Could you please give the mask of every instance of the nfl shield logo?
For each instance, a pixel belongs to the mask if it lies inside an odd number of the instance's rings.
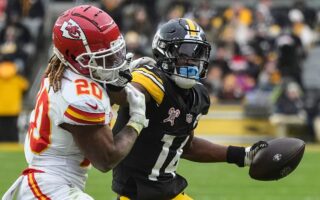
[[[186,122],[190,124],[192,122],[193,116],[192,114],[187,114],[186,117]]]

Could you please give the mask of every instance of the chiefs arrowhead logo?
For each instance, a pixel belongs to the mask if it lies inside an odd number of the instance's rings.
[[[60,29],[62,32],[62,36],[69,39],[77,40],[81,40],[85,39],[85,36],[82,30],[78,24],[74,21],[72,19],[68,19],[70,20],[64,22]]]

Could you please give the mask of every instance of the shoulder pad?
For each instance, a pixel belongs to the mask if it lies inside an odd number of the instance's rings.
[[[71,75],[73,76],[68,76],[62,81],[61,94],[68,106],[64,112],[64,116],[67,123],[76,124],[103,124],[110,121],[106,119],[106,115],[109,115],[111,110],[110,102],[109,98],[103,88],[97,83],[85,77],[78,75]]]
[[[208,91],[202,83],[198,83],[194,86],[197,91],[197,92],[199,95],[200,99],[200,103],[199,103],[201,106],[201,113],[202,115],[206,115],[208,112],[210,105],[211,105],[210,98]]]
[[[157,68],[156,68],[152,66],[146,65],[135,69],[132,73],[133,78],[132,81],[138,83],[143,86],[157,103],[157,104],[161,104],[165,93],[165,89],[163,81],[161,77],[157,72]]]

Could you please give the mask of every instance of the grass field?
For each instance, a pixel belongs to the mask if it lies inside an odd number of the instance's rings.
[[[241,169],[235,166],[226,164],[201,164],[185,161],[181,161],[178,172],[188,178],[189,186],[185,192],[197,200],[320,200],[320,153],[317,151],[307,151],[300,165],[293,174],[280,181],[266,182],[255,181],[249,178],[248,174],[248,169]],[[1,196],[19,174],[26,166],[23,153],[21,151],[17,152],[11,152],[0,150],[0,192]],[[111,173],[103,174],[92,168],[89,175],[86,192],[98,200],[114,200],[115,195],[111,192]]]

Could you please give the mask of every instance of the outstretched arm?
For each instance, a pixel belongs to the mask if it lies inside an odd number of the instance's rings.
[[[257,152],[261,149],[267,147],[267,143],[263,141],[260,141],[247,148],[243,147],[233,146],[226,146],[213,143],[201,138],[195,137],[193,131],[187,144],[184,149],[182,156],[182,158],[192,161],[197,162],[225,162],[237,164],[240,167],[249,166]]]
[[[221,145],[212,143],[204,139],[196,137],[194,137],[192,132],[192,135],[189,141],[185,147],[182,156],[182,158],[192,161],[197,162],[225,162],[226,160],[227,151],[228,147],[226,146]]]

